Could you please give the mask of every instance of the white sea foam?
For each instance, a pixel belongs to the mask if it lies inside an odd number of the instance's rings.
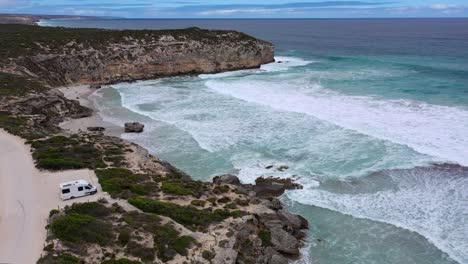
[[[295,86],[289,84],[290,80],[276,82],[251,79],[226,82],[214,80],[207,81],[206,85],[215,91],[247,101],[269,106],[276,109],[307,114],[347,129],[351,129],[367,135],[408,146],[421,153],[466,165],[468,165],[468,115],[468,110],[463,108],[433,105],[421,102],[408,100],[382,100],[370,97],[360,96],[348,96],[324,90],[306,94]]]
[[[199,75],[199,78],[204,79],[219,79],[229,77],[240,77],[248,75],[265,73],[266,72],[274,72],[287,71],[289,68],[294,67],[305,66],[314,62],[315,61],[310,61],[304,60],[300,58],[292,57],[279,56],[275,58],[275,62],[267,64],[262,65],[259,69],[254,69],[242,70],[212,74],[203,74]]]
[[[301,59],[302,58],[294,57],[279,56],[275,57],[275,62],[267,64],[261,66],[261,70],[267,71],[268,72],[272,72],[285,71],[292,67],[294,67],[305,66],[309,64],[314,63],[314,61],[310,61]]]
[[[201,148],[224,155],[232,155],[230,159],[244,181],[251,182],[259,175],[291,176],[300,171],[299,175],[313,175],[318,171],[320,175],[359,176],[384,168],[405,167],[427,163],[430,159],[411,150],[436,157],[435,160],[446,160],[468,164],[468,138],[468,110],[464,108],[432,105],[416,101],[402,100],[386,100],[370,97],[348,96],[327,90],[310,76],[281,68],[283,63],[271,64],[277,73],[268,77],[267,70],[231,73],[217,76],[205,76],[190,85],[174,82],[168,82],[128,84],[117,87],[121,92],[124,106],[133,111],[173,125],[187,132],[197,141]],[[417,175],[413,177],[402,175],[395,178],[399,189],[363,194],[349,194],[326,192],[313,178],[300,178],[306,189],[288,194],[294,200],[342,212],[356,216],[389,223],[416,231],[428,238],[437,246],[457,260],[465,260],[462,247],[468,246],[462,237],[468,235],[464,221],[467,211],[466,182],[461,178],[452,179],[433,176],[427,178]],[[290,160],[291,170],[283,173],[269,171],[264,168],[271,164],[280,164]],[[153,110],[143,109],[145,104],[157,107]],[[267,155],[262,154],[262,148],[267,148]],[[326,122],[315,122],[316,117]]]
[[[419,233],[428,239],[441,250],[447,253],[454,259],[461,263],[468,263],[468,242],[466,238],[468,234],[468,192],[468,176],[466,171],[461,174],[439,171],[419,168],[412,170],[399,170],[387,172],[397,186],[388,190],[369,193],[336,193],[318,188],[306,188],[300,191],[291,192],[287,194],[289,198],[299,202],[333,210],[359,217],[389,223]]]

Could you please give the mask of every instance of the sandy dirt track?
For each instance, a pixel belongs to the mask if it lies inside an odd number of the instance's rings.
[[[45,243],[47,218],[50,210],[77,202],[95,201],[103,195],[94,172],[89,170],[76,170],[50,173],[38,171],[34,165],[29,146],[25,145],[23,140],[7,133],[0,129],[0,263],[29,264],[36,263],[41,254]],[[99,187],[98,194],[67,201],[60,201],[58,183],[79,179],[84,179]]]

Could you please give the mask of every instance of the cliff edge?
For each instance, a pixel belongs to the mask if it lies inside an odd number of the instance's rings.
[[[196,28],[191,28],[179,30],[126,30],[76,29],[53,28],[18,25],[3,25],[0,29],[1,49],[0,53],[1,71],[33,78],[51,86],[59,86],[75,84],[107,84],[111,83],[189,74],[212,73],[261,67],[260,65],[274,61],[274,46],[270,43],[257,39],[243,33],[235,31],[207,30]]]

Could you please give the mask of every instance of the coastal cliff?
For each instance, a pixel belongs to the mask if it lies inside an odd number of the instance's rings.
[[[308,222],[300,216],[289,213],[277,198],[286,190],[301,187],[289,181],[268,178],[257,180],[257,185],[243,185],[235,175],[216,176],[211,183],[196,181],[180,170],[150,154],[142,147],[117,137],[106,135],[100,131],[75,133],[61,129],[58,123],[67,119],[78,119],[92,115],[94,111],[65,96],[55,86],[75,84],[97,84],[189,74],[206,73],[258,67],[262,64],[273,61],[273,45],[238,32],[194,29],[167,31],[120,31],[55,29],[6,25],[0,26],[1,38],[16,43],[1,43],[0,60],[0,128],[28,140],[38,169],[52,171],[88,169],[96,176],[102,188],[110,196],[97,202],[80,203],[50,212],[47,242],[39,263],[265,263],[284,263],[299,257]]]
[[[34,78],[48,85],[57,86],[76,84],[106,84],[111,83],[189,74],[212,73],[242,69],[257,68],[261,65],[274,61],[274,48],[272,44],[235,31],[206,30],[197,28],[190,28],[181,30],[143,31],[126,30],[120,31],[89,29],[65,29],[10,25],[0,31],[0,38],[7,43],[1,44],[11,46],[6,50],[0,52],[0,60],[2,60],[2,71]]]

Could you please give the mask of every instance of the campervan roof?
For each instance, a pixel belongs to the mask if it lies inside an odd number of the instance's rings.
[[[60,184],[60,188],[68,187],[73,185],[80,184],[86,185],[89,184],[87,181],[83,180],[76,180],[78,181],[74,181],[62,183]]]

